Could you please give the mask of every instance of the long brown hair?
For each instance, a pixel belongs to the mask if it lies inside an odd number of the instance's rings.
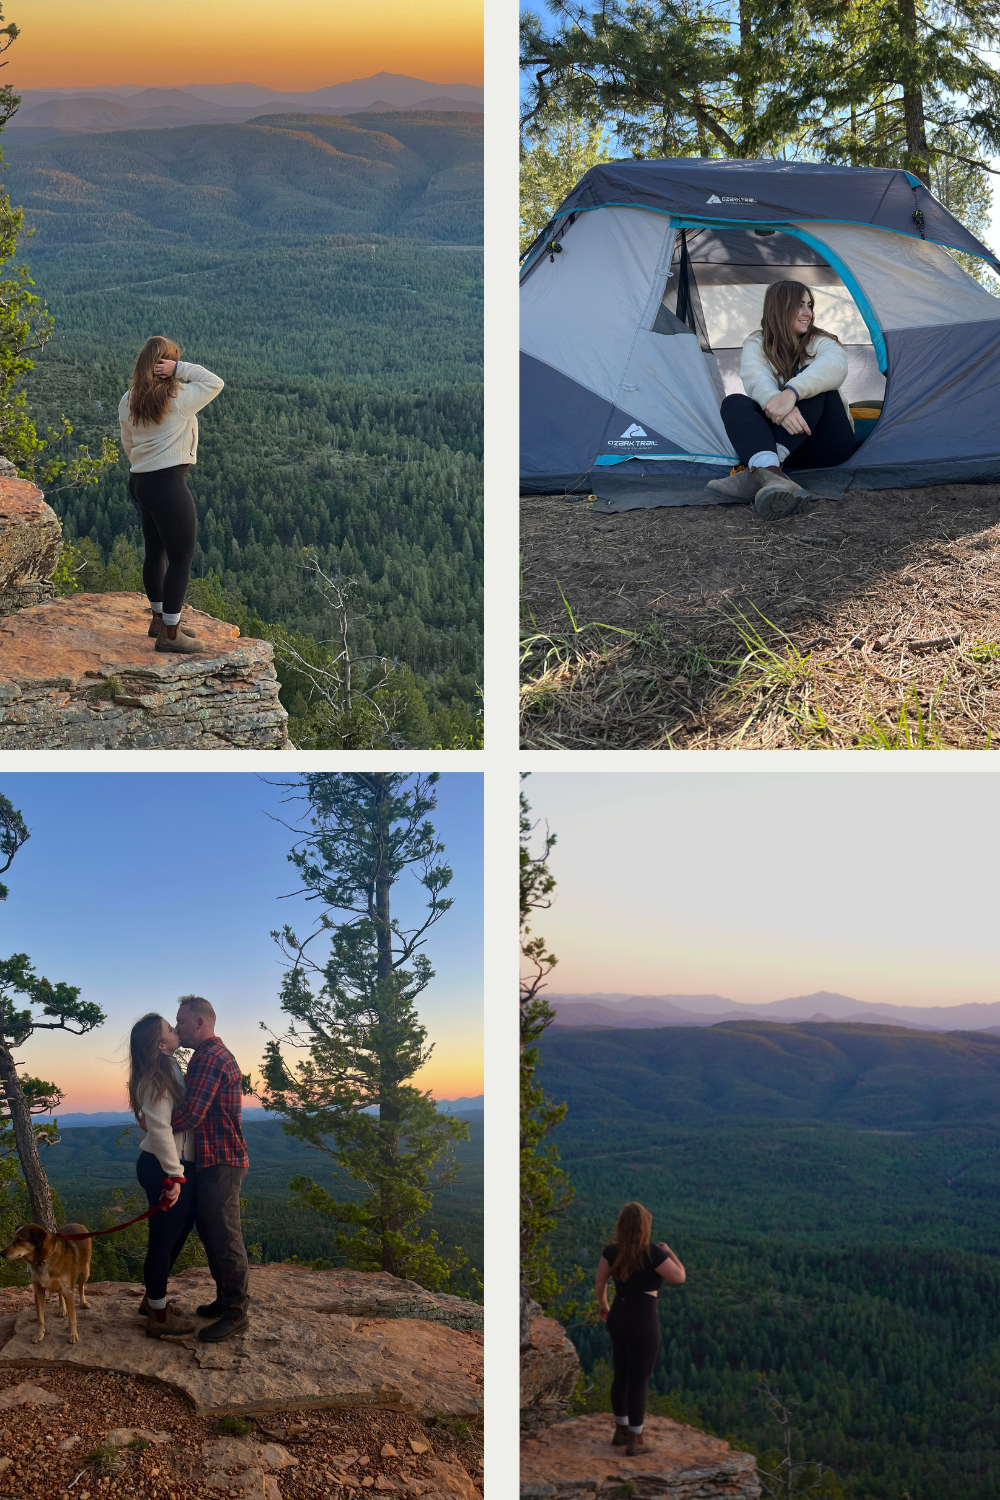
[[[157,1013],[149,1013],[134,1024],[130,1036],[130,1069],[127,1087],[129,1104],[138,1121],[140,1110],[140,1096],[148,1090],[154,1099],[169,1095],[177,1105],[184,1101],[184,1087],[178,1076],[174,1058],[159,1050],[158,1044],[162,1036],[161,1026],[164,1018]]]
[[[618,1252],[610,1272],[618,1282],[625,1281],[642,1268],[643,1260],[649,1247],[652,1224],[652,1215],[641,1203],[631,1202],[624,1205],[618,1216],[613,1242]]]
[[[804,293],[809,297],[810,308],[814,307],[814,297],[810,287],[796,281],[783,280],[769,285],[765,292],[761,325],[763,336],[763,352],[783,384],[791,380],[804,364],[806,347],[812,338],[823,336],[840,342],[836,335],[816,326],[813,321],[805,334],[798,334],[793,325]]]
[[[162,336],[148,338],[137,356],[129,387],[129,412],[133,423],[143,422],[157,425],[163,421],[169,403],[181,387],[175,376],[165,379],[154,374],[155,365],[163,359],[179,361],[182,351],[176,343]]]

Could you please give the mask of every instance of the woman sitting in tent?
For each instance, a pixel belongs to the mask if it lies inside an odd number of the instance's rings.
[[[815,326],[813,294],[806,285],[785,279],[766,288],[761,325],[743,344],[739,373],[747,395],[727,395],[721,406],[722,421],[743,468],[727,478],[709,481],[708,487],[730,497],[754,501],[756,511],[763,519],[776,519],[800,511],[813,496],[790,477],[781,466],[789,459],[794,470],[834,467],[849,458],[857,447],[851,415],[839,391],[848,374],[848,361],[837,336]]]

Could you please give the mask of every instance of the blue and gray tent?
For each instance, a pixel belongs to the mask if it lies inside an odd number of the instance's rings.
[[[1000,263],[915,177],[902,171],[780,162],[675,159],[612,162],[589,170],[523,260],[521,294],[522,488],[529,493],[593,492],[621,504],[720,503],[704,481],[727,473],[737,461],[719,416],[722,397],[743,390],[739,377],[740,347],[760,322],[766,285],[785,278],[804,282],[814,291],[816,322],[842,339],[851,367],[844,393],[850,403],[881,405],[881,414],[851,460],[835,469],[810,472],[810,488],[832,495],[848,489],[1000,481],[1000,301],[966,272],[950,251]]]

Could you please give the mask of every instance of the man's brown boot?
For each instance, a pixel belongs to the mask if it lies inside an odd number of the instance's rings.
[[[168,1307],[159,1314],[151,1309],[146,1320],[146,1337],[159,1338],[165,1335],[172,1336],[182,1336],[195,1332],[195,1326],[191,1321],[173,1312],[168,1302]]]

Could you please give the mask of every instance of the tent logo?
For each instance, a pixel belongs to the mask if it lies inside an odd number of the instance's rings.
[[[706,200],[706,204],[738,203],[751,204],[755,204],[759,201],[754,198],[731,196],[720,196],[713,194]]]
[[[633,423],[620,436],[625,439],[634,438],[645,438],[648,436],[641,427]]]

